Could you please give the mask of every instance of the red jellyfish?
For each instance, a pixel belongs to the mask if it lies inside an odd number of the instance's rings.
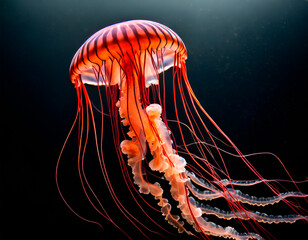
[[[122,213],[143,234],[140,228],[147,227],[123,206],[122,201],[116,194],[112,183],[105,163],[112,160],[104,158],[103,147],[103,128],[98,132],[93,111],[98,111],[103,119],[103,99],[100,86],[104,86],[115,147],[127,188],[135,185],[139,191],[130,190],[132,202],[144,201],[141,194],[150,194],[156,199],[158,206],[152,206],[160,211],[169,224],[176,228],[179,232],[208,239],[210,235],[234,239],[256,239],[271,238],[271,234],[259,223],[292,223],[298,220],[308,221],[306,212],[291,198],[304,198],[308,196],[299,190],[296,183],[285,169],[290,178],[289,182],[296,187],[297,191],[279,191],[280,181],[266,179],[262,176],[214,121],[203,108],[193,91],[188,80],[185,62],[187,58],[187,50],[181,38],[169,28],[159,23],[143,20],[134,20],[111,25],[93,34],[78,50],[72,60],[69,71],[70,78],[76,89],[78,100],[77,115],[73,126],[77,125],[79,134],[78,167],[80,178],[84,192],[93,207],[106,218],[113,223],[129,237],[117,224],[92,189],[84,172],[84,154],[88,140],[89,123],[94,126],[97,154],[105,181],[111,196]],[[251,180],[233,180],[229,174],[226,162],[227,156],[235,157],[244,163],[243,171],[249,171],[256,177]],[[257,207],[274,204],[282,202],[292,209],[293,215],[275,216],[249,209],[249,205],[255,205],[253,209]],[[273,196],[262,197],[248,195],[238,188],[255,187],[262,184],[271,192]],[[206,215],[216,215],[213,219],[218,218],[227,220],[236,219],[244,226],[242,232],[230,226],[221,226],[207,219]],[[101,107],[94,106],[87,91],[86,85],[97,86]],[[167,120],[166,101],[173,102],[174,120]],[[208,201],[220,198],[225,204],[226,211],[213,205]],[[165,81],[173,81],[173,98],[170,93],[165,93]],[[165,79],[164,72],[172,67],[172,79]],[[132,180],[128,173],[126,164],[132,169]],[[60,190],[57,179],[58,189],[66,204],[74,211],[66,201]],[[213,136],[212,130],[217,132],[221,138]],[[180,114],[184,116],[186,123],[179,119]],[[145,217],[151,218],[142,208]],[[59,160],[56,171],[57,178],[59,166]],[[174,214],[176,207],[180,213]],[[125,202],[130,201],[127,196]]]

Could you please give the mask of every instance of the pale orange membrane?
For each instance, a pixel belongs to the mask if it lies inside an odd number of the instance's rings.
[[[130,126],[130,131],[129,136],[133,139],[121,141],[121,151],[128,156],[128,164],[132,169],[135,184],[139,186],[139,191],[146,194],[150,193],[159,201],[158,205],[162,207],[162,214],[166,216],[167,221],[181,232],[186,231],[183,227],[183,223],[179,221],[180,217],[171,215],[171,206],[166,199],[162,197],[163,191],[158,183],[153,184],[146,181],[142,174],[142,160],[146,153],[146,142],[148,143],[153,159],[148,166],[154,171],[159,171],[165,174],[165,178],[171,185],[171,193],[173,198],[178,202],[181,209],[186,210],[185,214],[189,214],[187,197],[186,199],[185,181],[181,175],[185,170],[186,161],[181,156],[177,155],[172,147],[171,140],[166,126],[161,118],[161,106],[157,104],[151,104],[144,110],[141,105],[140,100],[139,91],[132,88],[128,88],[127,83],[134,80],[137,85],[136,79],[125,79],[121,85],[121,94],[119,108],[120,115],[123,123]],[[200,210],[192,210],[199,214]]]

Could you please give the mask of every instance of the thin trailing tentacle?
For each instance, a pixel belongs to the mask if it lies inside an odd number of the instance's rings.
[[[239,190],[235,190],[232,188],[228,188],[224,191],[220,191],[215,187],[206,182],[200,178],[199,178],[193,173],[186,171],[187,176],[188,175],[192,182],[208,190],[203,191],[198,189],[189,182],[188,186],[194,196],[201,200],[210,200],[222,197],[227,198],[231,201],[237,201],[251,205],[264,206],[277,203],[286,198],[291,197],[307,197],[307,195],[300,192],[289,192],[281,193],[275,196],[269,197],[261,197],[251,196],[247,194],[243,193]],[[242,186],[243,185],[249,185],[255,183],[255,181],[249,181],[245,182],[236,182],[236,185]],[[225,184],[227,180],[223,180],[222,184],[225,186],[229,184]]]
[[[190,172],[186,170],[186,174],[190,179],[193,182],[197,185],[198,185],[204,188],[213,192],[215,192],[219,191],[215,186],[206,182],[201,178],[199,178],[192,172]]]
[[[229,181],[228,179],[224,179],[220,180],[220,183],[224,185],[225,186],[231,185],[238,186],[252,186],[260,183],[264,183],[263,182],[262,180],[253,180],[245,181],[237,180],[233,180]]]
[[[281,216],[283,215],[270,215],[256,211],[242,210],[234,212],[235,211],[228,211],[222,210],[216,207],[213,207],[207,204],[200,203],[194,199],[194,198],[190,197],[190,202],[197,206],[197,207],[201,209],[203,214],[208,214],[218,216],[216,217],[226,219],[228,220],[236,218],[238,219],[247,220],[252,219],[260,222],[272,224],[270,223],[292,223],[298,220],[308,220],[307,216],[296,215],[294,214]]]
[[[197,188],[192,184],[190,179],[188,179],[186,184],[191,193],[196,197],[201,200],[210,200],[215,199],[221,197],[222,197],[222,192],[218,191],[206,190],[202,191]]]
[[[265,238],[263,238],[258,234],[252,232],[250,233],[240,233],[235,229],[234,228],[229,226],[225,227],[225,228],[212,222],[207,221],[201,217],[197,219],[199,223],[203,224],[202,225],[202,229],[205,233],[209,235],[222,237],[226,238],[230,238],[238,240],[246,240],[253,239],[262,240]]]
[[[202,212],[200,216],[195,218],[195,220],[192,224],[196,231],[198,232],[203,231],[205,234],[213,236],[217,236],[239,240],[247,240],[252,239],[263,240],[263,239],[259,234],[255,233],[240,233],[235,229],[229,226],[225,227],[223,227],[219,225],[207,220],[206,218],[202,217]],[[195,198],[189,197],[189,201],[192,207],[193,206],[197,209],[201,210],[202,209],[196,206],[198,205],[194,199]],[[189,218],[188,220],[187,218],[188,222],[190,222]]]
[[[235,198],[239,201],[243,203],[246,203],[250,205],[265,206],[270,204],[274,204],[279,202],[284,199],[288,197],[306,197],[306,195],[302,193],[298,192],[289,192],[281,193],[276,196],[268,197],[261,197],[251,196],[247,194],[242,193],[240,190],[233,190],[232,188],[228,188],[228,191],[230,195],[230,200]]]

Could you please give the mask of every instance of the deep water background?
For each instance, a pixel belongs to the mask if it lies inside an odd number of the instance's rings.
[[[132,19],[147,19],[162,23],[174,30],[184,41],[188,50],[187,70],[191,84],[203,106],[219,125],[244,153],[271,151],[279,156],[295,179],[304,180],[307,175],[307,132],[308,29],[308,0],[168,0],[144,1],[137,0],[119,1],[90,0],[86,1],[74,0],[33,1],[2,0],[0,4],[1,46],[1,135],[1,146],[0,169],[1,173],[0,214],[1,222],[0,239],[15,239],[20,237],[38,239],[70,237],[76,239],[109,239],[116,236],[123,237],[114,226],[81,206],[87,202],[79,199],[74,186],[80,183],[69,174],[61,177],[66,195],[75,209],[86,212],[88,218],[100,221],[104,227],[104,232],[96,226],[82,221],[67,209],[57,192],[54,176],[56,162],[62,145],[74,119],[76,108],[76,94],[68,76],[68,69],[73,55],[85,40],[101,28],[119,22]],[[272,225],[267,227],[277,239],[305,239],[307,224],[299,222],[295,224]],[[256,164],[269,176],[287,178],[272,158]],[[175,234],[175,230],[158,214],[154,220]],[[127,223],[133,238],[139,239],[136,231]],[[235,164],[232,170],[240,177],[241,171]],[[70,186],[75,194],[70,196]],[[302,185],[302,189],[308,191],[307,186]]]

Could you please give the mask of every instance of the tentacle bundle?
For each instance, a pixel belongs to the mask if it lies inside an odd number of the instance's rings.
[[[120,100],[121,104],[119,109],[120,115],[123,119],[122,122],[125,124],[130,124],[130,130],[128,134],[133,140],[122,140],[121,147],[122,152],[128,156],[128,165],[131,166],[135,184],[139,186],[139,192],[146,194],[150,193],[159,201],[158,204],[161,208],[162,213],[170,224],[177,228],[180,233],[186,231],[179,216],[171,214],[171,206],[166,198],[163,198],[163,190],[158,182],[151,184],[144,179],[142,173],[142,163],[143,155],[145,155],[145,143],[148,142],[153,158],[149,165],[152,170],[157,171],[164,172],[166,178],[171,184],[171,191],[174,198],[185,206],[185,189],[183,183],[185,181],[180,174],[184,172],[186,163],[184,159],[173,153],[173,149],[169,147],[165,148],[168,153],[169,158],[165,157],[162,145],[164,145],[163,140],[170,141],[166,127],[160,119],[161,107],[156,104],[149,105],[146,110],[146,113],[138,100],[136,104],[128,105],[122,102],[131,97],[135,97],[136,92],[133,90],[128,90],[123,92]],[[138,109],[140,116],[139,120],[128,118]],[[161,141],[159,141],[155,135],[155,130],[160,133]],[[141,128],[145,129],[145,132],[140,132],[136,130]],[[172,161],[173,168],[169,162]],[[139,132],[141,134],[135,135]]]
[[[228,200],[233,201],[237,201],[251,205],[264,206],[277,203],[284,199],[288,197],[305,197],[306,195],[300,192],[289,192],[281,193],[275,196],[271,197],[260,197],[250,196],[241,192],[240,190],[235,190],[232,188],[226,188],[225,192],[220,191],[212,185],[205,183],[202,179],[198,179],[195,174],[187,171],[187,174],[194,183],[206,189],[211,190],[209,191],[206,190],[202,192],[200,191],[189,182],[188,186],[192,191],[196,197],[202,200],[210,200],[226,196],[226,193],[228,193]],[[220,181],[226,185],[227,180],[224,179]]]
[[[225,198],[228,202],[243,203],[251,205],[263,206],[276,203],[288,197],[304,197],[304,194],[297,192],[292,192],[282,193],[276,196],[267,198],[250,196],[232,188],[225,187],[233,184],[226,180],[221,180],[220,185],[225,186],[224,191],[198,177],[193,173],[186,170],[186,160],[182,157],[178,155],[172,147],[172,142],[167,127],[161,118],[162,108],[159,104],[150,104],[143,110],[139,96],[138,81],[133,78],[127,78],[122,81],[121,86],[121,97],[118,105],[123,124],[129,126],[130,131],[127,133],[131,140],[123,140],[120,147],[123,153],[127,155],[128,159],[128,164],[132,169],[135,184],[139,186],[140,193],[151,194],[157,199],[163,215],[169,224],[177,228],[180,233],[184,232],[193,234],[184,227],[184,221],[180,221],[181,217],[194,228],[196,232],[201,232],[205,235],[222,236],[220,237],[244,240],[253,239],[263,239],[258,233],[241,233],[229,226],[223,227],[207,220],[203,215],[214,215],[219,218],[228,219],[236,218],[243,220],[252,220],[265,223],[275,223],[286,222],[291,223],[301,219],[308,220],[306,216],[295,215],[279,216],[269,215],[255,211],[250,211],[243,208],[238,208],[238,210],[226,211],[220,209],[201,202],[211,200],[218,198]],[[173,199],[178,202],[177,206],[181,211],[181,216],[171,214],[172,208],[167,198],[163,198],[164,191],[158,182],[150,183],[143,177],[142,162],[146,154],[147,144],[154,159],[149,162],[149,166],[152,171],[158,171],[164,174],[164,178],[170,183],[170,192]],[[234,182],[234,186],[238,185],[242,186],[253,184],[252,182]],[[128,88],[132,81],[135,81],[135,88]]]

